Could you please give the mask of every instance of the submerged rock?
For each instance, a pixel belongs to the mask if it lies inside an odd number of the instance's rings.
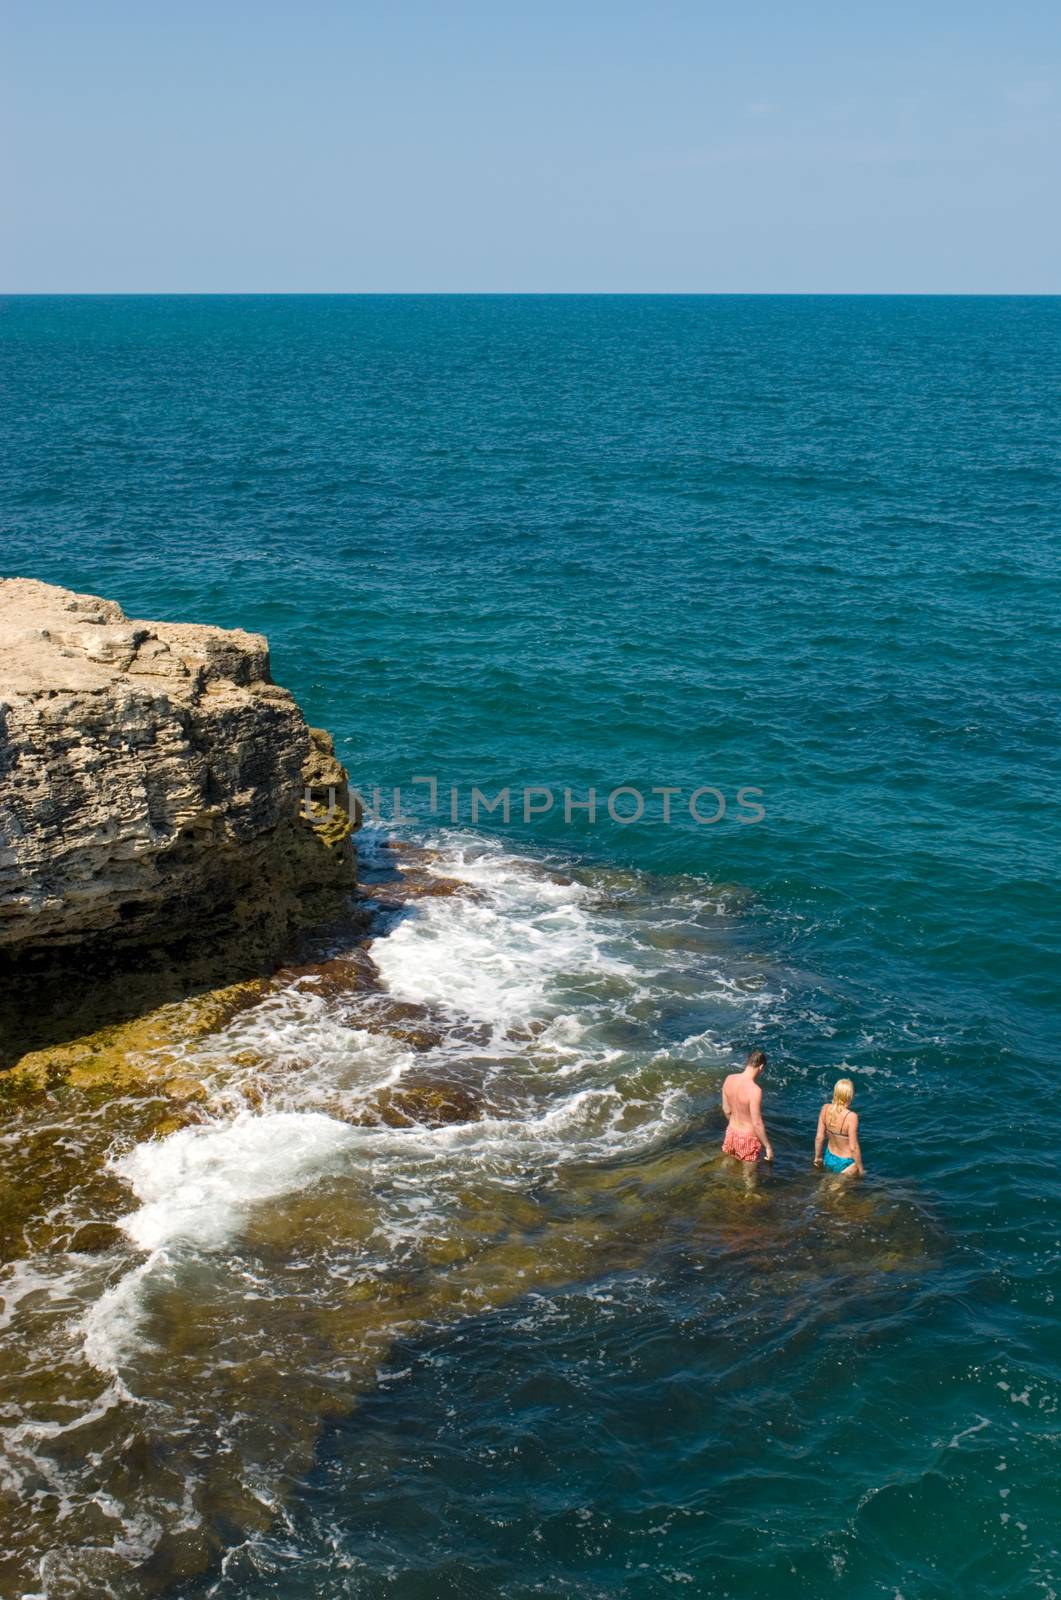
[[[442,1080],[427,1082],[407,1082],[395,1087],[382,1088],[364,1115],[364,1121],[371,1125],[377,1123],[396,1128],[413,1126],[436,1127],[479,1120],[483,1114],[482,1096],[466,1083]]]
[[[124,1241],[124,1236],[118,1228],[112,1224],[100,1222],[90,1222],[81,1225],[72,1236],[68,1245],[69,1250],[76,1253],[102,1253],[120,1247]]]
[[[367,992],[378,991],[381,986],[378,971],[367,950],[358,948],[336,957],[330,957],[318,962],[285,966],[276,973],[272,981],[272,990],[281,990],[295,983],[302,984],[322,998],[343,1000]]]
[[[197,1079],[189,1077],[175,1077],[166,1081],[163,1085],[163,1093],[173,1100],[184,1102],[204,1102],[207,1098],[207,1091],[205,1085]]]
[[[308,728],[295,699],[271,680],[267,642],[259,635],[190,624],[131,621],[115,602],[24,579],[0,580],[0,989],[18,1002],[0,1001],[0,1065],[7,1064],[41,1036],[42,1016],[61,1011],[71,976],[97,981],[110,972],[136,969],[137,982],[118,997],[118,1014],[129,1015],[194,988],[263,972],[276,960],[294,930],[328,913],[356,883],[347,779],[326,732]]]
[[[370,890],[374,902],[383,914],[396,911],[417,900],[456,897],[473,900],[481,898],[481,892],[473,885],[466,882],[415,868],[402,868],[399,872],[373,884]]]

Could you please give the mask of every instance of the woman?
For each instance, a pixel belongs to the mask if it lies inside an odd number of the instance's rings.
[[[859,1117],[850,1108],[854,1093],[854,1085],[850,1079],[842,1078],[834,1086],[832,1103],[821,1106],[816,1136],[814,1164],[832,1173],[864,1176],[864,1171],[858,1137]]]

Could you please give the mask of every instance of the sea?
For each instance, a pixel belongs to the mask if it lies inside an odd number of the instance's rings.
[[[1032,297],[510,296],[7,297],[0,302],[1,570],[117,599],[130,617],[205,622],[267,634],[274,676],[333,737],[366,808],[359,849],[369,898],[400,843],[444,891],[380,911],[371,950],[385,998],[433,1019],[426,1047],[359,1026],[304,976],[187,1048],[187,1069],[211,1091],[202,1121],[150,1140],[106,1096],[60,1091],[0,1123],[4,1162],[31,1184],[63,1158],[61,1194],[47,1188],[0,1274],[4,1452],[0,1591],[29,1600],[347,1600],[851,1600],[1053,1600],[1061,1590],[1059,1251],[1061,299]],[[753,1047],[765,1050],[764,1114],[777,1154],[753,1173],[721,1158],[720,1081]],[[866,1178],[824,1178],[811,1163],[817,1112],[841,1074],[854,1080]],[[468,1116],[390,1127],[357,1120],[370,1098],[432,1071],[465,1086]]]

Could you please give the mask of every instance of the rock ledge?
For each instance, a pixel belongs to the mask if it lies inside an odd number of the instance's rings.
[[[347,777],[325,732],[308,728],[294,697],[271,681],[267,641],[260,635],[196,625],[129,620],[114,602],[21,578],[0,581],[0,979],[33,968],[176,952],[216,975],[237,949],[242,970],[275,958],[293,929],[319,915],[324,899],[354,888],[355,860],[348,820]],[[340,809],[325,827],[300,815],[305,785],[325,803],[331,786]]]

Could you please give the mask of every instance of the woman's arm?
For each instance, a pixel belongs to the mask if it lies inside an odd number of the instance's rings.
[[[820,1111],[815,1139],[814,1160],[814,1166],[822,1165],[823,1150],[826,1136],[825,1109],[824,1104]]]
[[[854,1172],[858,1175],[863,1176],[864,1172],[858,1135],[858,1127],[859,1121],[857,1113],[852,1113],[848,1123],[847,1130],[850,1147],[855,1163]]]

